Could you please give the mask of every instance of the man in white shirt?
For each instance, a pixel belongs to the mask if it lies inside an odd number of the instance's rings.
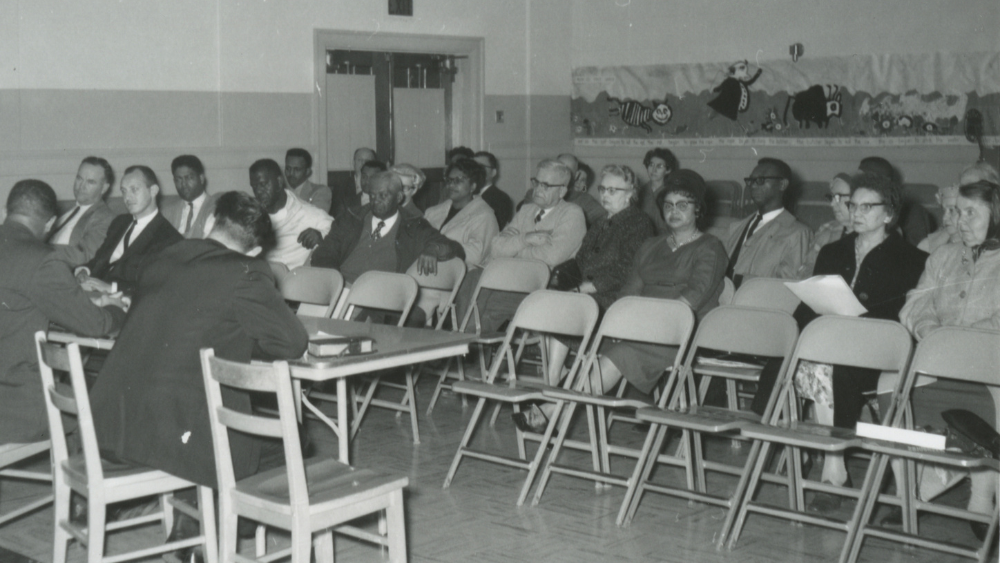
[[[303,201],[308,203],[330,214],[332,202],[332,191],[328,186],[314,183],[310,180],[312,173],[312,157],[307,150],[300,148],[293,148],[286,151],[285,164],[285,174],[286,182],[290,190]]]
[[[163,205],[162,212],[165,218],[187,239],[198,239],[205,238],[214,224],[214,210],[217,196],[207,193],[207,181],[203,164],[196,155],[181,155],[172,160],[171,169],[176,190],[180,199],[168,202]]]
[[[290,270],[306,264],[313,250],[330,230],[333,220],[327,213],[300,200],[294,193],[287,189],[281,168],[273,159],[261,159],[252,164],[249,172],[250,182],[255,196],[269,213],[276,239],[275,246],[269,250],[265,256],[267,260],[285,264]]]
[[[92,259],[104,240],[115,214],[105,202],[104,198],[114,182],[114,171],[106,159],[90,156],[81,161],[73,188],[76,204],[58,217],[54,228],[47,241],[57,249],[57,256],[72,266],[76,266],[87,262]]]

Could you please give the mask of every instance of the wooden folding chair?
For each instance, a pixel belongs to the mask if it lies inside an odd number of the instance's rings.
[[[676,380],[677,368],[682,362],[695,322],[694,314],[686,303],[674,300],[627,296],[616,301],[606,312],[577,378],[576,389],[546,389],[543,393],[547,399],[555,402],[554,418],[560,418],[558,433],[541,475],[532,500],[533,506],[538,503],[552,474],[556,473],[594,480],[598,484],[614,484],[628,487],[632,481],[612,473],[610,459],[612,455],[639,459],[639,450],[609,444],[606,412],[612,410],[635,410],[651,405],[646,401],[603,395],[604,389],[592,389],[589,374],[599,360],[601,343],[611,339],[679,347],[673,366],[664,366],[664,371],[671,372],[660,398],[671,395]],[[578,405],[586,408],[592,455],[593,472],[557,463],[562,447],[566,444],[572,418]]]
[[[328,457],[318,457],[303,461],[288,362],[281,361],[266,365],[241,364],[216,358],[212,349],[203,349],[201,353],[202,369],[206,388],[217,468],[221,527],[221,553],[225,562],[251,560],[238,554],[237,520],[241,517],[289,531],[291,535],[291,546],[281,552],[265,554],[258,544],[257,561],[271,561],[291,554],[291,563],[309,563],[314,534],[321,534],[316,543],[316,561],[333,563],[334,557],[332,531],[388,547],[390,562],[407,561],[403,499],[402,491],[408,484],[408,478],[382,474],[369,470],[359,470]],[[229,430],[265,437],[282,439],[286,465],[235,481],[229,441]],[[234,411],[223,406],[221,392],[222,387],[276,395],[279,415],[278,419]],[[343,526],[347,522],[369,514],[378,514],[387,529],[385,535]]]
[[[303,266],[288,272],[277,279],[279,290],[283,298],[289,301],[299,302],[297,314],[327,318],[331,317],[344,287],[344,278],[337,270],[325,268]]]
[[[563,388],[571,388],[578,373],[599,314],[597,304],[589,295],[546,290],[540,290],[530,294],[520,305],[510,325],[485,381],[460,381],[453,384],[453,391],[479,398],[443,485],[446,489],[454,477],[462,458],[466,456],[528,470],[528,474],[522,487],[517,502],[518,506],[523,504],[556,425],[557,417],[551,418],[533,458],[527,461],[524,439],[538,439],[537,435],[516,431],[518,459],[469,448],[470,443],[487,401],[513,405],[516,413],[523,402],[546,400],[543,391],[549,387],[545,382],[517,376],[513,345],[515,332],[528,331],[544,334],[555,334],[582,338],[576,357],[562,384]],[[505,363],[508,370],[508,379],[505,384],[494,381]]]
[[[476,343],[479,347],[480,374],[483,378],[487,372],[485,353],[486,348],[499,345],[504,339],[505,334],[501,332],[487,333],[482,332],[481,314],[477,303],[482,290],[504,291],[527,294],[547,287],[549,279],[549,268],[545,263],[538,260],[528,259],[503,258],[491,260],[482,273],[473,292],[470,303],[458,328],[460,332],[467,332],[471,321],[478,339]],[[449,359],[439,377],[428,412],[430,414],[442,390],[451,389],[448,379],[456,379],[461,381],[466,379],[463,358],[456,358],[458,372],[454,374],[450,370],[452,359]],[[520,360],[520,352],[527,341],[527,335],[523,333],[516,359]],[[463,406],[467,399],[463,395]]]
[[[203,546],[206,562],[217,562],[217,545],[213,493],[210,487],[197,486],[199,508],[195,509],[173,497],[173,493],[197,485],[162,471],[139,467],[110,466],[100,457],[78,343],[63,345],[48,342],[43,332],[37,332],[35,338],[50,430],[54,472],[55,524],[53,562],[65,563],[70,540],[75,539],[87,547],[89,563],[113,563],[145,558],[198,545]],[[165,535],[171,531],[174,515],[172,510],[178,510],[203,523],[201,535],[109,557],[104,554],[106,533],[162,520]],[[158,513],[107,523],[107,505],[156,495],[160,497],[162,510]],[[75,417],[83,453],[69,454],[63,417]],[[71,491],[88,500],[87,524],[82,525],[70,520]],[[68,372],[71,384],[69,389],[55,383],[53,370]]]
[[[17,464],[49,452],[50,448],[50,440],[25,443],[11,443],[0,445],[0,478],[9,479],[52,482],[52,471],[38,471],[14,468]],[[12,521],[52,503],[54,497],[50,494],[4,514],[0,514],[0,527]]]
[[[804,496],[807,489],[856,499],[860,498],[861,490],[803,479],[800,450],[805,449],[844,454],[847,450],[860,447],[861,441],[853,430],[802,422],[799,413],[799,402],[795,392],[794,375],[800,361],[805,360],[825,364],[852,366],[905,374],[912,350],[912,339],[908,331],[897,322],[856,317],[822,316],[812,321],[801,333],[792,361],[779,379],[777,403],[767,423],[745,425],[741,430],[742,436],[763,442],[755,457],[748,460],[749,477],[742,498],[729,509],[718,544],[734,547],[739,538],[748,513],[753,512],[848,532],[850,523],[827,516],[807,513]],[[773,446],[785,446],[789,459],[788,507],[781,507],[756,500],[757,489]],[[901,377],[897,392],[905,378]]]
[[[702,320],[694,337],[683,368],[679,370],[677,386],[667,405],[640,409],[635,413],[639,420],[650,424],[639,462],[636,466],[618,516],[619,526],[630,523],[645,492],[655,492],[725,507],[733,506],[741,493],[740,482],[728,493],[709,491],[706,479],[706,469],[738,477],[747,469],[704,459],[702,438],[704,434],[738,436],[741,428],[748,423],[761,420],[761,415],[731,408],[707,406],[703,403],[710,376],[703,376],[699,386],[694,376],[694,370],[706,352],[716,353],[722,351],[738,356],[747,355],[781,358],[783,367],[789,362],[798,336],[798,328],[793,318],[785,312],[732,306],[724,306],[712,310]],[[651,481],[654,469],[662,463],[684,467],[687,478],[686,486],[680,487]],[[682,457],[661,454],[669,429],[681,430],[680,450],[686,454]],[[769,410],[774,409],[778,393],[773,393],[768,405]],[[751,450],[751,459],[760,445],[754,445]],[[726,365],[720,365],[721,374],[724,378]]]
[[[1000,473],[1000,462],[994,458],[949,451],[936,451],[884,440],[864,439],[860,446],[874,454],[861,491],[861,497],[848,529],[848,537],[840,557],[842,563],[856,561],[866,537],[874,537],[969,558],[985,563],[990,553],[1000,520],[1000,492],[991,514],[985,515],[920,499],[913,473],[913,462],[950,467],[959,471],[974,470]],[[898,428],[906,427],[906,408],[919,375],[945,379],[986,384],[995,398],[1000,396],[1000,381],[997,376],[1000,365],[1000,332],[960,327],[944,327],[931,332],[919,343],[901,392],[893,397],[894,404],[892,426]],[[875,507],[880,498],[879,491],[887,467],[891,459],[905,459],[908,477],[904,479],[904,528],[902,532],[886,529],[871,522]],[[984,543],[975,549],[950,541],[936,540],[920,532],[917,519],[920,511],[987,524],[988,529]]]

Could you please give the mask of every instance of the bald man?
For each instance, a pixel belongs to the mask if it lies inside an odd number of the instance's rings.
[[[387,171],[372,176],[370,188],[371,205],[342,213],[334,224],[330,232],[314,250],[311,261],[312,266],[338,269],[348,283],[352,283],[363,273],[370,270],[404,273],[417,260],[422,273],[435,273],[437,262],[459,257],[464,260],[465,255],[461,245],[442,235],[420,216],[408,213],[401,208],[405,200],[402,181],[398,175]]]

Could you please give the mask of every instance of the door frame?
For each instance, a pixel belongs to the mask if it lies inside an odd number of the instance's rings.
[[[470,79],[463,81],[461,88],[455,87],[452,94],[457,106],[465,109],[459,123],[452,125],[452,138],[454,146],[463,145],[477,147],[483,146],[484,135],[485,41],[480,37],[436,36],[380,32],[376,33],[314,29],[314,70],[313,119],[317,126],[317,151],[313,169],[320,172],[320,181],[325,183],[328,171],[328,144],[327,115],[325,99],[326,52],[334,49],[394,52],[432,53],[467,57],[459,62],[461,70]]]

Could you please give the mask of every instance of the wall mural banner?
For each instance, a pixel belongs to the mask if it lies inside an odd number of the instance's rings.
[[[901,145],[983,143],[993,145],[1000,143],[1000,53],[936,53],[903,55],[859,55],[843,57],[792,60],[613,67],[582,67],[573,69],[572,125],[575,144],[596,146],[761,145],[839,146],[852,145]]]

